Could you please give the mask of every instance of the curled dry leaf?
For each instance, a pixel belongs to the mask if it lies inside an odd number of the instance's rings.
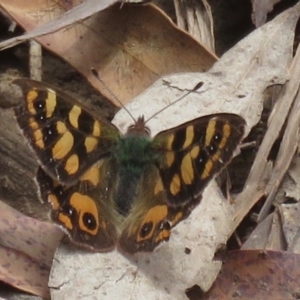
[[[299,292],[299,281],[300,271],[299,267],[300,261],[300,255],[287,252],[279,252],[255,250],[247,250],[243,251],[237,251],[229,252],[224,259],[222,270],[212,288],[208,293],[199,299],[204,300],[223,299],[221,300],[237,299],[250,300],[257,299],[271,300],[278,299],[293,300]]]
[[[252,0],[253,12],[252,17],[253,23],[254,23],[256,27],[258,27],[262,25],[266,22],[267,18],[267,14],[272,11],[275,4],[281,1],[282,0],[267,0],[263,1],[257,0]]]
[[[98,71],[102,79],[112,92],[125,104],[162,76],[170,73],[191,71],[200,72],[209,69],[217,58],[205,48],[184,32],[178,29],[164,13],[153,5],[136,6],[128,4],[123,4],[120,10],[120,3],[109,8],[96,14],[85,21],[80,22],[70,28],[61,30],[52,34],[37,39],[47,48],[61,57],[68,62],[87,78],[96,88],[101,89],[101,92],[113,101],[116,101],[107,90],[91,73],[92,66]],[[49,1],[32,1],[32,5],[4,0],[1,4],[10,15],[22,26],[27,30],[35,28],[61,14],[63,10],[53,3],[49,5]],[[36,17],[37,11],[40,18]],[[74,23],[79,19],[73,19]]]
[[[117,251],[107,254],[77,255],[73,258],[65,251],[61,249],[58,257],[60,264],[55,264],[50,282],[53,287],[61,286],[60,290],[52,289],[53,299],[60,299],[65,295],[86,295],[92,293],[97,298],[105,299],[117,298],[125,294],[136,300],[141,295],[148,299],[183,299],[185,289],[195,284],[200,284],[203,290],[207,290],[214,280],[220,267],[219,262],[212,262],[215,251],[226,239],[233,227],[232,218],[227,216],[231,208],[213,183],[205,189],[201,203],[187,220],[181,223],[173,230],[170,241],[152,254],[140,255],[134,261],[128,262]],[[299,4],[251,34],[226,53],[208,73],[185,73],[165,77],[157,82],[127,106],[136,118],[140,115],[145,114],[146,119],[164,107],[193,89],[200,82],[204,82],[200,89],[191,93],[147,123],[154,135],[161,130],[172,127],[200,116],[218,112],[228,112],[240,114],[244,117],[248,125],[247,132],[258,122],[262,110],[263,92],[269,84],[284,83],[288,78],[288,69],[291,59],[294,30],[300,11]],[[115,123],[124,130],[132,122],[126,112],[120,111],[115,119]],[[190,254],[184,251],[186,247],[192,250]],[[286,32],[283,36],[280,32]]]
[[[48,279],[54,253],[62,234],[61,230],[52,224],[40,221],[26,216],[18,212],[7,205],[0,201],[0,280],[19,289],[49,299]]]

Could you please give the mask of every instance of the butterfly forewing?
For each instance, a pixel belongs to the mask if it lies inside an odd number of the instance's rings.
[[[157,151],[161,153],[158,166],[163,184],[167,194],[167,200],[170,205],[175,206],[181,206],[191,201],[201,194],[204,188],[214,175],[218,174],[221,170],[231,159],[235,150],[243,137],[245,123],[244,119],[237,115],[231,114],[217,114],[215,115],[205,116],[174,128],[160,133],[154,138],[153,145]]]
[[[118,130],[111,124],[102,120],[97,119],[81,107],[76,100],[46,84],[31,80],[21,79],[13,81],[22,88],[24,96],[25,104],[15,108],[15,114],[19,125],[34,151],[39,159],[44,170],[53,178],[67,185],[73,184],[92,164],[109,153],[111,146],[115,144],[119,134]]]

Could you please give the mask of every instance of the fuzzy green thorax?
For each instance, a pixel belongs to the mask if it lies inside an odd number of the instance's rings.
[[[136,136],[131,135],[120,138],[117,144],[114,154],[120,169],[133,176],[139,176],[146,166],[154,160],[154,154],[151,148],[151,141],[148,137],[140,136]]]
[[[113,151],[113,155],[117,165],[118,178],[116,186],[117,186],[114,197],[115,202],[119,211],[123,215],[127,215],[134,202],[138,188],[138,184],[141,177],[149,165],[155,162],[155,154],[151,146],[152,142],[147,131],[142,134],[138,134],[135,132],[129,133],[122,137],[120,137]]]

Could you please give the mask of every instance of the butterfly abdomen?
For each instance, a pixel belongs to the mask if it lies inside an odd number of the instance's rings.
[[[129,135],[120,138],[113,152],[116,162],[117,160],[118,180],[114,199],[119,212],[123,215],[127,215],[135,201],[138,185],[142,176],[146,169],[154,160],[154,155],[150,147],[151,141],[148,137]]]

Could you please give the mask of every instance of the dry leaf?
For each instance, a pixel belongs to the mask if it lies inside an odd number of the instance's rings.
[[[220,299],[225,300],[239,299],[248,300],[292,300],[296,299],[299,292],[299,281],[300,271],[299,267],[300,261],[300,255],[287,252],[279,252],[252,250],[246,251],[233,251],[228,253],[223,264],[222,270],[212,288],[208,293],[197,299],[206,300]]]
[[[202,288],[207,290],[211,285],[220,267],[220,263],[213,261],[214,252],[210,250],[226,242],[228,227],[227,220],[230,220],[230,207],[214,185],[210,185],[205,190],[201,206],[197,207],[193,212],[193,217],[183,222],[173,230],[171,240],[151,253],[141,253],[131,258],[127,258],[116,251],[105,253],[84,253],[78,250],[71,252],[63,246],[58,249],[54,262],[49,283],[52,299],[59,299],[70,298],[83,299],[88,295],[97,299],[120,299],[125,295],[132,299],[139,299],[142,294],[147,300],[156,299],[185,299],[184,290],[193,282],[201,283]],[[192,251],[188,254],[184,253],[186,248]],[[211,223],[212,218],[216,221]]]
[[[284,238],[287,245],[286,250],[292,252],[300,254],[300,236],[299,232],[300,228],[299,220],[300,214],[300,208],[299,203],[295,203],[297,204],[283,204],[279,207],[280,217],[281,215],[282,229],[284,234]]]
[[[282,203],[288,199],[286,198],[292,199],[295,201],[300,201],[300,160],[299,155],[296,154],[293,158],[292,162],[288,171],[276,196],[276,204]]]
[[[23,215],[0,201],[0,280],[19,289],[49,299],[48,279],[54,253],[59,241],[63,235],[60,229],[49,223],[43,222]]]
[[[90,81],[92,85],[101,90],[104,95],[119,105],[108,91],[91,73],[91,68],[96,68],[102,79],[109,88],[124,104],[140,93],[157,79],[164,75],[177,72],[190,71],[204,71],[210,68],[215,61],[216,57],[184,32],[178,29],[164,13],[153,5],[138,6],[124,4],[120,10],[120,3],[97,14],[83,22],[77,23],[70,28],[61,30],[53,34],[41,37],[37,40],[48,49],[60,56],[74,67]],[[63,12],[54,5],[50,5],[48,1],[37,1],[30,6],[5,0],[1,4],[6,10],[18,23],[28,30],[45,23]],[[38,11],[41,17],[37,19],[35,11]]]
[[[205,44],[208,49],[215,53],[215,46],[213,24],[213,20],[211,8],[207,1],[203,1],[195,2],[176,0],[174,3],[176,14],[177,23],[180,28],[187,31],[197,40]]]
[[[262,0],[264,1],[258,0],[252,0],[253,11],[252,16],[253,23],[254,23],[256,27],[258,27],[262,25],[266,22],[267,18],[267,14],[272,11],[275,4],[281,1],[282,0]]]
[[[243,245],[241,249],[244,250],[254,249],[265,250],[286,251],[287,247],[283,231],[281,218],[279,213],[277,209],[275,212],[271,214],[255,227],[255,228],[247,240]]]

